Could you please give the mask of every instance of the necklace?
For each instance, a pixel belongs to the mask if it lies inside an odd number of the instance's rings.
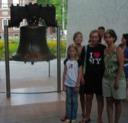
[[[116,47],[117,46],[113,45],[111,46],[106,49],[106,51],[108,54],[112,54],[114,50]]]

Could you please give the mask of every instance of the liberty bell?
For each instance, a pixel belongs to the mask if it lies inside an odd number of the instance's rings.
[[[55,19],[55,7],[53,6],[48,6],[50,5],[44,6],[46,7],[36,4],[30,4],[23,7],[17,6],[13,6],[13,4],[10,8],[11,12],[11,19],[9,22],[9,27],[18,27],[20,22],[24,19],[26,19],[28,24],[29,25],[20,27],[20,37],[19,46],[16,53],[10,58],[11,60],[28,62],[43,61],[49,61],[55,58],[56,58],[56,56],[50,52],[50,51],[47,44],[46,37],[46,26],[51,26],[57,26]],[[44,20],[46,24],[47,25],[45,26],[43,25],[39,26],[39,22],[40,20]]]

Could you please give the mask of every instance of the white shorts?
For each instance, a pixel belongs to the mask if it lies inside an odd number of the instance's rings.
[[[121,99],[121,100],[126,98],[126,81],[125,80],[121,80],[119,81],[120,85],[119,83],[119,88],[118,89],[114,89],[114,80],[110,80],[105,78],[103,78],[102,84],[103,96],[106,97],[113,97],[115,99]]]

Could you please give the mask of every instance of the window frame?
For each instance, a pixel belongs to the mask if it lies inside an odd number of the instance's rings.
[[[8,9],[8,0],[2,0],[2,3],[1,8],[4,9]]]
[[[5,19],[2,19],[2,30],[4,30],[4,26],[7,24],[8,26],[9,20],[7,18],[3,18]]]

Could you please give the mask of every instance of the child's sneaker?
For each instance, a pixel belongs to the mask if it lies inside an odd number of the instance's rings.
[[[76,123],[76,120],[72,120],[71,123]]]
[[[63,122],[66,123],[70,123],[70,121],[71,120],[67,119]]]

